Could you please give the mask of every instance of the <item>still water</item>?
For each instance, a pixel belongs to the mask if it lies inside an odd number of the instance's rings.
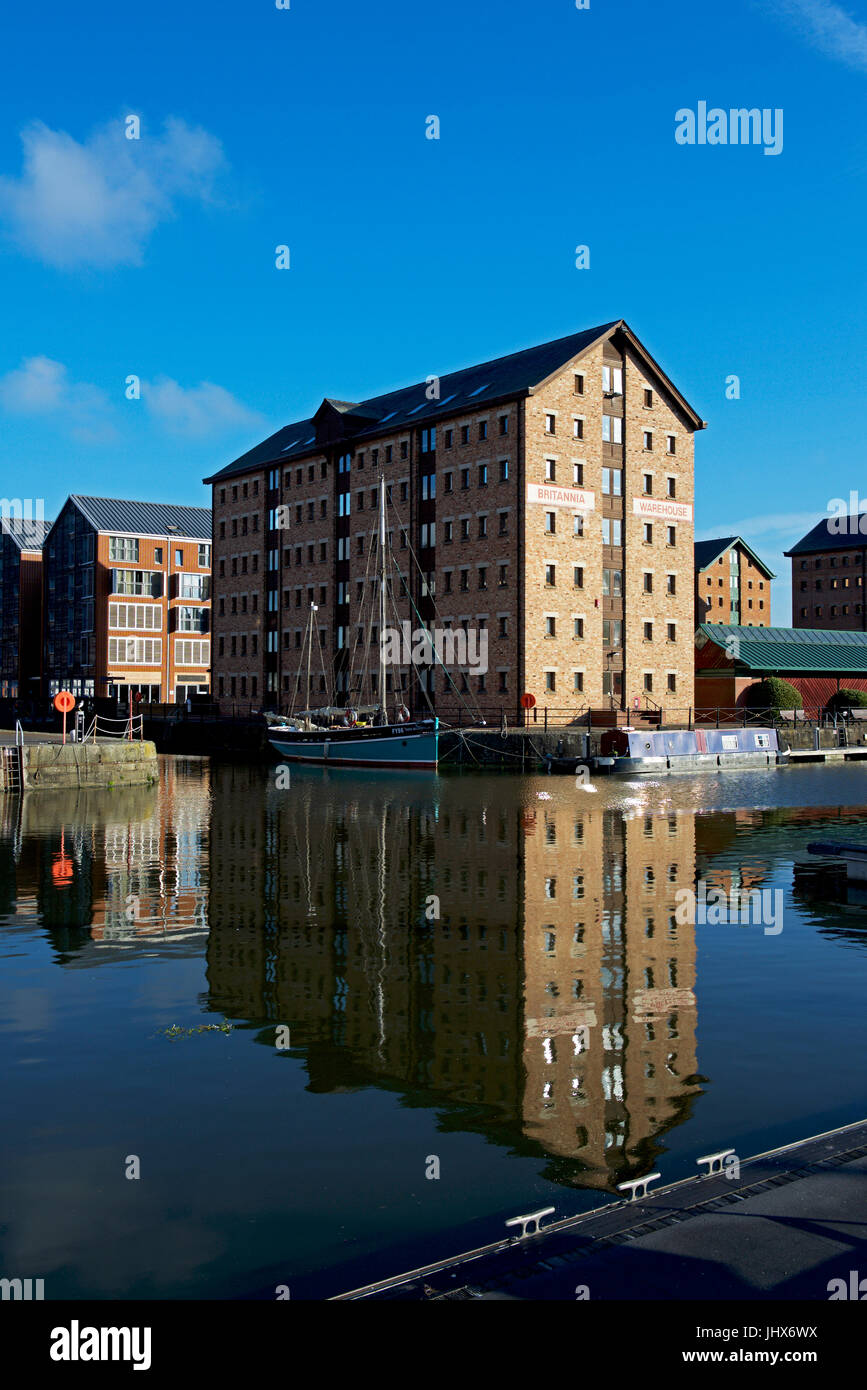
[[[667,1182],[695,1173],[697,1156],[733,1145],[743,1157],[867,1115],[867,910],[810,890],[800,868],[812,839],[867,839],[867,769],[851,766],[600,783],[590,792],[569,777],[293,771],[289,788],[277,789],[273,769],[164,758],[158,788],[36,795],[0,806],[0,1058],[4,1089],[0,1143],[0,1275],[45,1279],[45,1297],[273,1298],[278,1284],[300,1298],[331,1294],[504,1235],[504,1219],[546,1205],[562,1216],[610,1201],[618,1182],[658,1167]],[[679,922],[677,894],[699,882],[711,887],[771,890],[783,927]]]

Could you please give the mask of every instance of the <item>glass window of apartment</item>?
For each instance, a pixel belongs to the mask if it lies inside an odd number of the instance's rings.
[[[669,573],[667,576],[667,593],[673,595],[676,593],[676,573]]]
[[[573,438],[583,440],[584,438],[584,422],[583,418],[573,417]]]
[[[498,586],[503,588],[508,586],[508,563],[501,563],[498,567]]]
[[[132,537],[110,535],[109,540],[109,561],[120,561],[139,562],[139,539]]]
[[[161,547],[155,547],[154,552],[154,560],[155,564],[163,564],[163,548]],[[225,523],[221,523],[221,535],[225,535]]]
[[[676,546],[676,526],[670,525],[666,527],[667,533],[667,546]]]
[[[545,688],[547,693],[554,693],[556,690],[556,674],[552,671],[547,671],[545,674]]]
[[[643,592],[648,593],[653,593],[653,579],[652,572],[643,572]]]
[[[463,445],[468,445],[470,441],[470,425],[462,425],[460,428],[460,443]]]
[[[653,676],[651,672],[645,672],[643,676],[643,687],[646,692],[652,692],[653,688]]]
[[[460,536],[461,540],[468,540],[469,538],[470,519],[467,517],[460,519]]]
[[[666,441],[667,453],[670,455],[675,455],[676,451],[676,437],[672,434],[666,434]]]
[[[676,478],[670,475],[667,479],[667,494],[669,498],[676,498]]]
[[[552,458],[545,458],[545,477],[547,481],[556,481],[556,461]]]
[[[584,375],[580,373],[576,373],[574,376],[574,394],[581,396],[584,394]]]
[[[478,538],[484,538],[487,536],[487,514],[483,514],[478,516]]]
[[[584,588],[584,566],[573,566],[573,586],[577,588]]]
[[[644,404],[645,408],[651,408],[653,405],[653,391],[649,388],[644,388]]]
[[[556,414],[551,412],[546,412],[545,417],[545,432],[548,434],[554,434],[556,431]]]
[[[578,485],[583,485],[584,477],[584,466],[582,462],[573,462],[573,484]]]
[[[509,459],[501,459],[499,463],[500,477],[500,482],[506,482],[509,478]]]
[[[488,436],[488,421],[480,421],[478,424],[478,437],[480,441],[486,440]]]
[[[584,687],[584,677],[583,672],[575,671],[573,674],[573,689],[577,692],[582,692]]]
[[[488,482],[488,471],[487,464],[480,464],[478,467],[478,487],[486,487]]]
[[[677,678],[675,673],[669,672],[667,675],[667,690],[671,693],[676,693],[677,685]]]
[[[618,619],[603,619],[603,646],[610,648],[619,648],[622,644],[622,620]]]
[[[584,619],[580,617],[575,617],[573,620],[573,639],[584,639]]]
[[[462,490],[468,490],[470,486],[470,472],[469,468],[461,468],[461,486]]]
[[[508,512],[501,512],[498,514],[499,526],[499,535],[503,536],[508,534]]]
[[[618,444],[622,443],[622,418],[620,417],[603,414],[602,421],[602,436],[603,442]]]
[[[650,473],[643,473],[643,491],[645,495],[652,495],[653,489],[653,475]]]
[[[453,537],[453,522],[451,520],[443,522],[444,542],[447,544],[452,543]]]
[[[545,569],[545,583],[547,587],[554,587],[556,582],[556,566],[553,564],[546,564]]]
[[[653,641],[653,625],[652,621],[645,621],[643,625],[643,636],[645,641]]]
[[[652,544],[653,538],[653,527],[652,523],[643,523],[643,542],[646,544]]]
[[[508,415],[501,415],[499,418],[499,434],[502,436],[508,435],[509,431],[509,419]]]
[[[575,514],[573,517],[573,536],[577,538],[583,537],[584,533],[584,517],[580,514]]]
[[[667,640],[670,642],[676,642],[676,622],[667,622]]]
[[[653,435],[652,431],[645,430],[643,433],[643,447],[645,451],[652,451],[653,447]]]
[[[546,533],[551,534],[555,533],[556,527],[556,514],[552,511],[545,512],[545,529]]]

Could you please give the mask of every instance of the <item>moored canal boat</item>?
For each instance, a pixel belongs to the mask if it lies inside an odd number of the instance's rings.
[[[664,775],[702,771],[709,772],[736,769],[777,767],[788,761],[788,749],[780,747],[777,731],[773,728],[701,729],[692,730],[645,730],[611,729],[602,734],[599,756],[593,760],[594,771],[612,774],[643,774]]]

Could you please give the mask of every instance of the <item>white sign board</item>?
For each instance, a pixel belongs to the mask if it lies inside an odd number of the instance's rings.
[[[536,503],[550,507],[562,507],[580,511],[595,510],[595,493],[582,489],[570,489],[547,485],[528,484],[527,489],[527,503]]]
[[[659,519],[673,521],[692,521],[692,509],[691,505],[673,500],[657,499],[647,497],[633,498],[633,514],[647,519]]]

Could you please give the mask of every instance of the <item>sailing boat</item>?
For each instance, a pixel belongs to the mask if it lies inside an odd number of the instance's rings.
[[[386,696],[386,665],[382,637],[386,623],[386,549],[385,482],[381,475],[379,503],[379,552],[378,585],[380,649],[379,655],[378,704],[365,707],[338,709],[330,706],[317,710],[310,709],[311,654],[314,637],[314,617],[317,605],[311,604],[306,637],[307,707],[298,718],[271,725],[267,735],[276,753],[285,761],[358,767],[436,769],[438,757],[438,721],[436,717],[413,720],[401,699],[390,720]],[[369,715],[369,722],[359,722],[362,715]]]

